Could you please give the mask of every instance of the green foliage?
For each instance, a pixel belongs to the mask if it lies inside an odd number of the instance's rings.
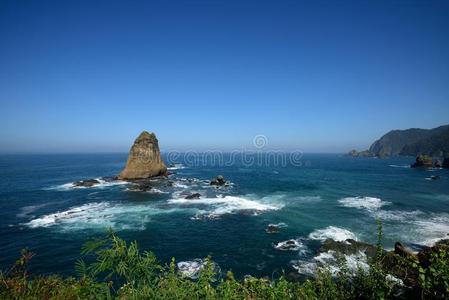
[[[79,260],[75,265],[76,277],[44,276],[29,277],[27,265],[33,254],[26,250],[22,251],[20,259],[7,271],[0,273],[0,299],[187,299],[330,299],[391,299],[401,294],[401,287],[395,283],[387,280],[388,273],[384,266],[385,253],[382,247],[382,225],[378,222],[377,254],[370,263],[369,271],[359,268],[355,273],[347,268],[344,259],[341,259],[339,274],[335,274],[325,269],[320,269],[314,278],[299,282],[288,281],[283,275],[277,281],[263,278],[247,277],[241,281],[235,279],[233,273],[229,271],[221,278],[210,257],[205,259],[205,265],[196,280],[189,279],[178,272],[174,258],[168,265],[160,265],[153,253],[146,251],[140,252],[136,242],[128,243],[109,230],[106,238],[87,241],[82,251],[85,260]],[[418,261],[407,258],[395,258],[403,266],[413,269],[419,278],[412,290],[420,292],[414,298],[433,299],[447,299],[449,294],[449,248],[443,245],[429,256],[428,267],[423,267]],[[401,297],[410,296],[403,292]]]
[[[421,293],[423,299],[449,299],[449,244],[448,243],[436,246],[434,251],[429,254],[428,261],[429,266],[425,268],[421,265],[416,264],[414,265],[418,272],[418,276],[419,286]]]

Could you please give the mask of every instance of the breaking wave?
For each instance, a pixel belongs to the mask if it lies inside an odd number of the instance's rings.
[[[176,170],[183,169],[186,167],[182,164],[180,163],[177,163],[173,164],[168,167],[167,166],[167,170]]]
[[[97,212],[105,211],[105,209],[109,207],[108,203],[104,202],[98,203],[91,203],[71,208],[65,211],[49,214],[40,217],[32,220],[25,224],[31,228],[43,227],[47,227],[52,226],[58,224],[66,223],[66,224],[80,221],[84,221],[88,223],[93,221],[92,213],[93,215]],[[97,215],[97,217],[103,217],[103,215]]]
[[[347,270],[354,274],[360,269],[366,272],[370,269],[367,261],[367,257],[364,252],[359,251],[358,253],[349,255],[341,254],[337,254],[334,250],[328,250],[330,251],[319,253],[317,256],[313,257],[311,261],[304,261],[300,260],[292,261],[292,266],[298,273],[310,276],[316,276],[317,272],[322,269],[328,269],[333,276],[337,275],[341,270],[341,259],[338,259],[340,255],[344,262]]]
[[[272,223],[268,224],[268,228],[269,227],[285,228],[289,226],[287,224],[283,222],[278,222],[280,223]]]
[[[119,180],[105,180],[101,178],[94,178],[100,183],[94,184],[90,187],[80,186],[75,186],[75,182],[72,182],[64,184],[53,186],[49,188],[46,188],[46,190],[51,190],[66,191],[74,189],[78,189],[97,188],[102,188],[120,185],[125,185],[129,184],[128,182]]]
[[[391,204],[391,202],[383,201],[381,199],[373,197],[348,197],[346,198],[340,199],[338,202],[344,206],[346,207],[350,207],[360,209],[365,209],[369,211],[373,211],[381,208],[382,206]]]
[[[420,242],[423,244],[428,246],[432,246],[436,242],[444,238],[448,238],[449,228],[449,215],[438,215],[432,216],[428,218],[424,218],[412,221],[416,229],[417,234],[416,236],[420,239],[416,242]],[[424,241],[421,237],[425,237]]]
[[[398,165],[393,164],[389,165],[389,167],[398,168],[406,168],[410,169],[410,165]]]
[[[168,200],[168,203],[177,205],[186,206],[211,206],[211,209],[205,209],[199,212],[200,216],[206,214],[207,217],[214,218],[218,217],[222,215],[235,213],[238,212],[248,212],[251,214],[255,215],[261,212],[272,210],[277,210],[283,207],[280,204],[266,203],[235,196],[224,196],[222,197],[211,198],[189,199],[181,199],[183,198],[175,199],[177,198]]]
[[[333,226],[329,226],[323,229],[318,229],[309,234],[309,239],[324,241],[327,239],[332,239],[336,241],[344,241],[348,239],[352,239],[357,240],[356,235],[352,232],[346,229]]]
[[[150,217],[154,215],[173,212],[173,210],[161,210],[151,205],[139,204],[140,205],[105,202],[94,202],[70,208],[64,211],[44,215],[34,219],[21,225],[31,228],[48,227],[52,227],[56,226],[65,231],[69,231],[91,229],[102,229],[110,227],[116,230],[144,230],[146,224],[151,220]]]

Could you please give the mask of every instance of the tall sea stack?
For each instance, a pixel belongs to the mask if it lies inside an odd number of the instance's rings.
[[[130,150],[127,162],[124,170],[118,175],[118,179],[125,180],[130,180],[143,179],[166,174],[167,173],[167,169],[161,158],[158,141],[154,133],[150,133],[144,130],[135,141]]]

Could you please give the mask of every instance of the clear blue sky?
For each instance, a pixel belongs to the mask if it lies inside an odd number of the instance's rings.
[[[176,149],[238,149],[251,146],[253,137],[258,134],[267,135],[270,148],[311,152],[342,152],[353,148],[362,149],[389,130],[416,127],[428,128],[449,123],[449,1],[393,1],[211,1],[44,1],[0,0],[0,152],[80,152],[127,151],[134,138],[144,129],[156,132],[163,150]]]

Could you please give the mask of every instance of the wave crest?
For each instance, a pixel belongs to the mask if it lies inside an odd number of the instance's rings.
[[[373,197],[348,197],[346,198],[340,199],[338,202],[344,206],[347,207],[355,208],[360,209],[365,209],[369,211],[379,210],[382,206],[391,204],[391,202],[386,201],[382,201],[381,199]]]
[[[329,226],[323,229],[318,229],[309,234],[309,239],[324,241],[327,239],[331,239],[337,241],[344,241],[348,239],[350,239],[357,240],[356,235],[352,232],[346,229],[338,227],[333,226]]]

